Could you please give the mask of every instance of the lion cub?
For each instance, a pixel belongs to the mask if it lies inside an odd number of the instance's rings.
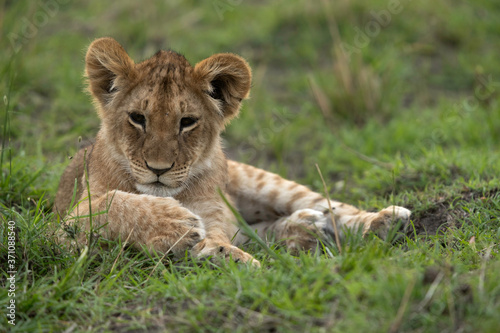
[[[228,122],[238,114],[242,100],[248,96],[251,84],[251,71],[246,61],[235,54],[215,54],[192,67],[183,56],[171,51],[160,51],[149,59],[135,64],[118,42],[110,38],[102,38],[94,41],[89,47],[85,58],[88,87],[101,121],[101,127],[93,145],[79,151],[62,176],[54,206],[61,216],[69,215],[66,221],[78,222],[81,231],[76,238],[78,242],[85,243],[91,227],[109,239],[127,239],[136,246],[182,255],[188,250],[194,257],[221,256],[259,266],[259,262],[236,246],[246,241],[246,236],[238,232],[236,219],[219,194],[219,189],[261,237],[272,235],[285,243],[290,251],[316,249],[318,238],[326,239],[331,223],[325,198],[303,186],[261,169],[226,159],[221,147],[220,134]],[[401,207],[391,206],[377,213],[369,213],[339,202],[332,202],[334,217],[340,231],[345,228],[362,228],[364,232],[371,230],[383,236],[394,220],[400,219],[408,223],[410,211]],[[70,208],[76,180],[77,185],[75,206]]]

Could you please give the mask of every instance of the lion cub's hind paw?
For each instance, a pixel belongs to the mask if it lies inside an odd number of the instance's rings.
[[[411,211],[403,207],[397,206],[389,206],[379,212],[377,217],[371,222],[370,226],[370,230],[376,233],[380,236],[385,239],[389,230],[399,223],[400,223],[400,229],[405,230],[409,227],[410,221]]]
[[[283,221],[280,227],[280,231],[277,235],[286,246],[288,251],[293,254],[297,254],[301,251],[306,250],[310,250],[314,251],[320,242],[328,239],[329,232],[328,227],[328,218],[322,212],[311,209],[302,209],[295,212]]]
[[[399,220],[403,223],[403,227],[406,227],[410,221],[411,211],[403,207],[397,206],[390,206],[378,212],[384,214],[394,222]]]

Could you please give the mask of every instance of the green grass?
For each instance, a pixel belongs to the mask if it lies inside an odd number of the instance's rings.
[[[373,18],[371,12],[388,11],[390,1],[339,1],[327,4],[302,0],[251,3],[246,1],[157,1],[146,5],[130,0],[110,4],[96,1],[68,2],[52,8],[44,21],[40,2],[0,0],[0,48],[0,135],[2,140],[0,190],[0,332],[205,331],[254,332],[496,332],[500,326],[499,248],[500,238],[500,65],[498,61],[500,6],[492,1],[401,1],[400,12],[391,15],[390,23],[362,43],[359,34]],[[234,52],[247,58],[253,69],[254,78],[251,99],[245,102],[241,116],[229,126],[223,137],[230,157],[274,171],[321,191],[323,187],[314,164],[319,164],[333,198],[373,211],[395,203],[412,209],[412,229],[387,243],[371,235],[363,239],[353,234],[341,253],[293,256],[271,243],[271,254],[253,243],[244,248],[263,263],[260,271],[231,263],[200,262],[187,259],[177,262],[127,248],[113,241],[105,251],[98,246],[78,254],[70,253],[55,240],[60,223],[51,211],[59,177],[81,140],[92,139],[100,125],[83,86],[83,56],[91,39],[110,35],[122,43],[136,61],[146,58],[161,48],[178,50],[194,63],[218,52]],[[7,296],[8,222],[16,221],[16,326],[8,325],[6,317]],[[343,56],[341,45],[359,47],[348,59]]]

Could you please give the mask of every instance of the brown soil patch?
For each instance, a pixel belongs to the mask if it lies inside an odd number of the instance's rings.
[[[478,200],[487,200],[500,193],[500,189],[493,189],[486,192],[476,190],[472,190],[467,188],[462,191],[459,197],[445,198],[440,198],[433,207],[425,211],[416,214],[413,220],[417,235],[434,235],[438,233],[444,233],[447,229],[460,227],[459,221],[466,219],[470,214],[462,208],[465,204]],[[413,235],[413,229],[408,233]]]

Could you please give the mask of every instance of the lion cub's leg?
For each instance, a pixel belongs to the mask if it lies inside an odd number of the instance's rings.
[[[86,232],[97,232],[107,238],[127,240],[138,248],[144,247],[161,252],[169,251],[177,255],[181,255],[205,238],[206,233],[200,217],[183,207],[174,198],[164,198],[147,195],[140,195],[119,191],[111,191],[99,197],[92,196],[91,204],[92,210],[92,222],[89,218],[89,199],[83,199],[70,215],[70,219],[76,223]],[[84,244],[88,241],[84,233],[80,232],[77,237],[77,242]]]
[[[329,232],[328,224],[329,222],[327,216],[322,212],[311,209],[303,209],[295,212],[290,216],[282,217],[275,221],[261,222],[251,225],[251,228],[255,230],[260,237],[266,240],[273,239],[278,241],[285,245],[290,253],[297,254],[301,250],[315,250],[320,240],[326,240]]]
[[[270,232],[274,234],[277,239],[290,238],[290,248],[313,248],[309,244],[317,244],[311,241],[311,235],[318,235],[321,239],[333,231],[327,200],[320,194],[314,192],[302,185],[286,180],[275,174],[240,163],[228,161],[230,181],[228,189],[243,217],[264,237]],[[387,232],[395,221],[401,220],[404,225],[408,223],[411,212],[403,207],[391,206],[375,213],[363,211],[349,205],[331,200],[334,219],[341,237],[345,229],[360,229],[365,233],[369,231],[374,231],[382,237],[386,236]]]
[[[133,194],[120,191],[114,191],[98,197],[93,196],[91,201],[92,211],[92,228],[90,219],[88,199],[82,200],[70,215],[70,219],[75,221],[84,230],[75,237],[77,242],[83,245],[87,243],[86,233],[95,231],[107,238],[127,240],[139,249],[143,247],[163,253],[170,252],[177,256],[184,256],[187,250],[194,257],[207,257],[212,256],[230,258],[239,262],[249,262],[254,266],[260,266],[260,263],[247,253],[231,244],[230,236],[237,232],[237,228],[229,221],[233,216],[225,205],[220,210],[217,204],[204,204],[209,207],[201,210],[199,216],[172,198]],[[199,203],[198,208],[204,205]]]
[[[260,222],[250,225],[262,239],[274,239],[284,243],[289,251],[296,254],[301,250],[315,250],[321,240],[334,240],[334,229],[330,213],[307,208],[298,210],[289,216],[279,218],[275,221]],[[347,229],[355,231],[361,231],[363,235],[370,231],[374,232],[381,237],[385,238],[389,229],[394,225],[394,222],[399,220],[406,224],[409,220],[410,213],[407,209],[395,206],[391,206],[377,213],[371,213],[362,211],[356,216],[344,216],[336,221],[340,239],[342,240]],[[241,242],[247,238],[241,238]]]

